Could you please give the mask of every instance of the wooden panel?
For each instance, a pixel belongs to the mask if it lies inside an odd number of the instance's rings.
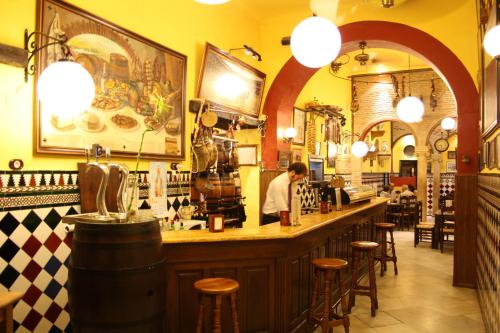
[[[500,327],[500,292],[500,276],[498,273],[500,262],[500,174],[480,174],[478,180],[479,194],[478,217],[477,268],[477,286],[480,306],[482,311],[487,332],[493,332]]]
[[[290,307],[289,314],[290,316],[289,321],[294,321],[300,314],[299,290],[300,288],[300,262],[298,258],[291,261],[289,265],[290,275],[290,287],[291,291],[290,296],[290,303],[289,301]]]
[[[100,183],[102,177],[97,169],[93,168],[86,173],[86,163],[78,163],[79,180],[79,184],[81,204],[81,213],[95,212],[97,211],[96,198]],[[120,176],[117,168],[110,169],[109,179],[106,192],[106,206],[109,212],[118,212],[117,203],[117,196],[120,183]]]
[[[266,196],[266,193],[270,183],[272,180],[283,172],[282,170],[266,170],[260,173],[260,179],[259,183],[260,189],[259,215],[260,220],[259,224],[263,223],[262,222],[262,208],[264,204]]]
[[[271,308],[273,304],[271,290],[274,286],[271,272],[267,266],[253,267],[244,268],[242,273],[245,293],[240,292],[240,303],[244,304],[240,313],[245,313],[241,318],[241,332],[273,332],[272,317],[273,319]]]
[[[196,323],[193,319],[192,313],[197,313],[199,302],[198,296],[193,286],[195,281],[196,281],[204,277],[202,271],[196,270],[198,271],[185,271],[177,272],[177,300],[178,304],[175,309],[179,309],[177,327],[174,332],[185,333],[190,333],[195,331]],[[172,310],[167,307],[167,313]]]
[[[455,199],[457,203],[455,214],[456,221],[455,232],[454,258],[453,286],[476,288],[476,246],[477,224],[477,207],[478,203],[477,184],[477,176],[473,175],[457,174],[455,184]]]

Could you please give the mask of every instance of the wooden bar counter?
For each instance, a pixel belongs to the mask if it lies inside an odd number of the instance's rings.
[[[164,254],[167,262],[167,286],[166,327],[168,333],[193,333],[195,328],[199,298],[192,284],[197,280],[208,277],[227,277],[237,280],[240,284],[238,295],[238,313],[241,332],[274,332],[278,333],[306,332],[306,323],[313,278],[312,260],[319,257],[337,257],[350,261],[351,257],[350,243],[355,240],[373,240],[374,234],[373,223],[385,221],[385,213],[386,199],[375,198],[368,202],[344,206],[342,211],[325,214],[314,214],[302,216],[301,226],[291,227],[282,227],[277,223],[254,228],[228,229],[221,233],[210,233],[206,230],[178,231],[166,231],[162,233]],[[231,328],[229,304],[223,304],[223,313],[222,324],[224,332],[230,332]],[[335,293],[335,301],[339,299],[338,291]],[[350,286],[350,279],[346,280],[346,287]],[[210,323],[204,332],[209,332]]]

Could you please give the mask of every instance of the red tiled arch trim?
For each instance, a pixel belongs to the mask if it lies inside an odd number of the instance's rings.
[[[428,61],[436,72],[440,73],[448,83],[456,99],[458,118],[458,134],[459,142],[457,152],[457,169],[459,173],[475,174],[477,170],[477,153],[479,145],[479,95],[472,78],[465,67],[456,55],[441,42],[429,34],[420,30],[403,24],[381,21],[361,21],[347,24],[339,27],[343,42],[341,52],[348,52],[356,49],[358,40],[367,40],[372,47],[382,47],[396,49],[414,54]],[[304,67],[291,57],[281,69],[271,86],[264,105],[263,112],[268,116],[267,129],[267,135],[263,142],[262,159],[266,168],[275,168],[277,157],[277,150],[282,149],[289,149],[288,145],[283,146],[276,137],[277,127],[285,128],[290,126],[293,107],[298,96],[307,82],[317,70]],[[466,154],[470,159],[470,163],[463,163],[462,159]]]

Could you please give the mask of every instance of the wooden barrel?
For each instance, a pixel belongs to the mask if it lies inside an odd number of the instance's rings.
[[[233,175],[232,173],[224,173],[221,179],[221,200],[222,198],[224,204],[227,205],[234,205],[235,201],[235,184],[234,180]]]
[[[126,333],[163,332],[165,309],[166,279],[165,262],[162,253],[162,244],[159,223],[155,218],[134,223],[101,223],[97,221],[76,223],[73,236],[68,275],[68,295],[71,321],[74,333]]]
[[[221,196],[221,185],[219,175],[218,173],[210,173],[208,177],[210,188],[206,193],[206,198],[208,209],[214,209],[218,207],[220,202]]]
[[[239,172],[234,172],[233,174],[235,189],[235,196],[237,199],[241,197],[241,181],[240,177]]]

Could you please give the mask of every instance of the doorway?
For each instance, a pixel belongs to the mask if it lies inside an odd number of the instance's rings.
[[[417,172],[417,160],[400,160],[400,169],[399,176],[402,177],[416,177],[418,173]]]

